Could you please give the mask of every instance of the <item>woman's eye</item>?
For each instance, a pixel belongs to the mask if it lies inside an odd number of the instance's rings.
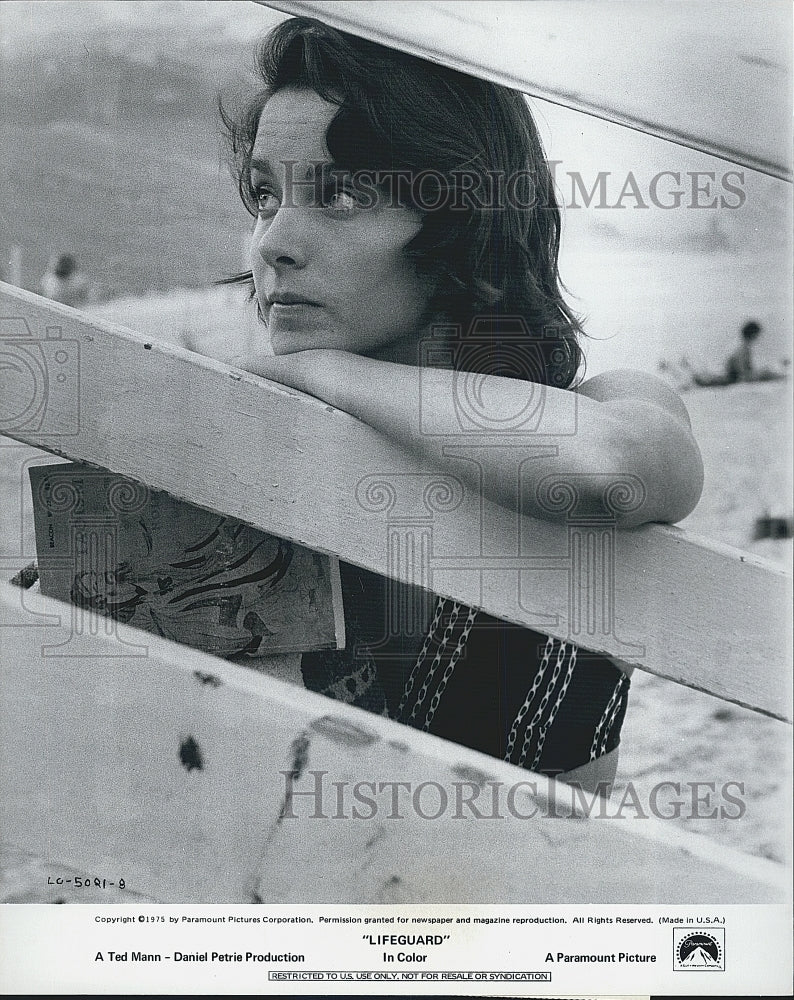
[[[273,215],[278,209],[280,205],[279,199],[271,189],[264,187],[260,187],[254,190],[254,196],[257,208],[257,213],[261,216]]]

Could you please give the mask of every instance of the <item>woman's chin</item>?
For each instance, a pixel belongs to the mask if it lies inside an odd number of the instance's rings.
[[[326,345],[317,342],[317,338],[308,333],[288,330],[270,330],[269,335],[269,343],[274,356],[282,356],[319,348]]]

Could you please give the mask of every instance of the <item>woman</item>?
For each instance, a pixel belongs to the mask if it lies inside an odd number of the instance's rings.
[[[256,220],[251,249],[251,271],[233,280],[250,282],[263,328],[263,349],[247,359],[249,370],[311,394],[359,418],[497,502],[540,518],[554,516],[539,486],[557,474],[576,475],[579,510],[602,514],[605,473],[637,483],[637,504],[616,517],[621,527],[684,518],[699,500],[703,471],[684,405],[662,382],[641,373],[617,372],[578,382],[581,327],[562,297],[557,270],[560,216],[542,147],[524,97],[515,92],[344,34],[309,19],[297,18],[280,24],[261,44],[257,63],[264,87],[239,116],[225,114],[241,196]],[[342,565],[348,649],[302,657],[303,680],[308,686],[532,769],[593,787],[614,777],[620,729],[628,694],[628,674],[608,660],[444,599],[422,604],[423,628],[399,630],[386,619],[394,588],[379,576]],[[476,465],[449,455],[444,446],[460,442],[458,372],[477,371],[477,432],[484,434]],[[530,431],[552,445],[527,464],[518,486],[505,435],[521,412],[533,413]]]

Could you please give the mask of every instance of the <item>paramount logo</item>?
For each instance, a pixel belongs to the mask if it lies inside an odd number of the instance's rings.
[[[715,928],[707,931],[690,927],[676,927],[673,931],[674,959],[673,971],[724,971],[724,928]]]

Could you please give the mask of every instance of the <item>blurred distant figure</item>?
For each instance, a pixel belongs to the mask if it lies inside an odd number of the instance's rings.
[[[91,295],[91,289],[88,280],[80,270],[76,259],[72,254],[64,253],[53,259],[41,279],[41,289],[44,296],[67,305],[78,308],[88,303]]]
[[[756,372],[753,364],[751,346],[758,338],[762,329],[761,325],[754,321],[749,321],[743,327],[741,333],[741,344],[729,357],[726,363],[725,377],[728,383],[740,381],[755,381]]]
[[[767,381],[785,378],[785,371],[766,368],[757,369],[753,363],[752,345],[762,333],[762,326],[752,319],[743,325],[741,332],[741,344],[726,360],[724,373],[720,375],[703,374],[694,371],[685,357],[681,360],[680,371],[685,372],[691,380],[690,385],[706,387],[725,386],[741,382]],[[663,362],[659,366],[671,372],[671,367]]]

